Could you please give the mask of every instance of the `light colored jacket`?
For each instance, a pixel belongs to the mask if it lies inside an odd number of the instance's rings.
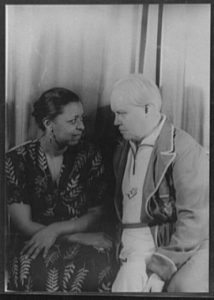
[[[156,251],[152,256],[151,260],[147,266],[150,271],[156,273],[165,281],[169,280],[174,273],[197,251],[203,241],[208,239],[209,233],[209,159],[204,148],[197,143],[190,135],[183,131],[175,128],[168,120],[166,120],[154,147],[149,164],[144,183],[143,191],[141,215],[141,222],[149,225],[153,234],[156,245]],[[122,221],[122,197],[121,186],[126,164],[127,156],[129,149],[129,142],[123,141],[118,147],[114,160],[114,165],[116,178],[115,207],[120,224]]]

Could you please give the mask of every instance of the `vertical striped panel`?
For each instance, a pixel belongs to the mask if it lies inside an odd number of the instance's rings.
[[[139,73],[143,73],[144,60],[145,56],[146,41],[147,37],[147,33],[148,17],[149,4],[144,4],[143,7],[142,19],[141,26],[141,36],[140,45],[139,62]]]
[[[161,44],[162,30],[162,26],[163,8],[163,4],[159,4],[158,21],[158,26],[157,41],[157,45],[156,62],[156,83],[159,87],[160,79],[160,67],[161,61],[160,63],[161,57]]]

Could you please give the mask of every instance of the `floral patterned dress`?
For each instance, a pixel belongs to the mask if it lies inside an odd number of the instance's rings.
[[[101,154],[97,151],[93,145],[84,142],[76,147],[68,148],[63,156],[63,162],[58,185],[53,182],[50,171],[48,167],[46,156],[43,151],[39,140],[34,140],[12,149],[6,155],[7,200],[9,204],[22,202],[31,206],[32,216],[33,221],[46,225],[57,222],[79,217],[85,214],[90,207],[101,205],[107,194],[107,185],[104,179],[104,171]],[[11,222],[10,227],[8,254],[8,290],[28,291],[69,292],[76,293],[84,291],[86,292],[109,291],[116,272],[113,251],[106,251],[101,253],[92,246],[87,246],[77,243],[63,243],[56,242],[50,249],[48,254],[45,259],[40,255],[34,259],[26,257],[20,253],[26,240]]]

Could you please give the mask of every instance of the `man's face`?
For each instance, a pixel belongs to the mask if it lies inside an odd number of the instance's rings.
[[[75,102],[67,104],[64,108],[63,112],[59,115],[52,121],[53,129],[56,139],[59,145],[64,146],[70,145],[70,146],[78,144],[85,128],[83,122],[83,113],[84,115],[82,104],[79,102]]]
[[[145,110],[145,106],[138,106],[134,104],[125,96],[120,95],[120,93],[115,93],[113,92],[111,100],[111,108],[114,113],[115,113],[115,118],[114,125],[118,126],[120,132],[124,138],[124,139],[138,142],[147,134],[148,128],[147,120]]]

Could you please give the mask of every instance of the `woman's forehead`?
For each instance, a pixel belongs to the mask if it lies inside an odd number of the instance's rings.
[[[69,116],[82,115],[84,111],[83,110],[83,106],[81,102],[73,102],[68,104],[63,107],[62,113],[61,115],[65,116]]]

